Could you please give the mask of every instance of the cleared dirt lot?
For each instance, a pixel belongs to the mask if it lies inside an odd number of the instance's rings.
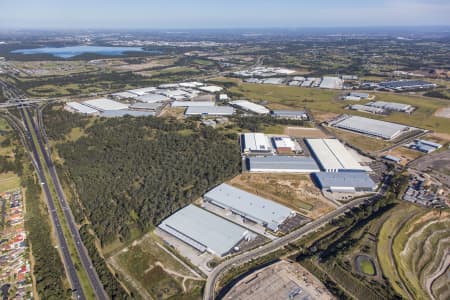
[[[298,263],[293,263],[281,261],[256,272],[244,278],[225,295],[222,299],[257,300],[298,299],[317,299],[324,300],[335,299],[322,283]]]
[[[245,173],[233,178],[229,183],[234,186],[260,196],[277,202],[293,209],[310,218],[315,219],[331,211],[335,208],[334,204],[325,198],[311,180],[309,175],[297,174],[261,174]]]
[[[328,136],[325,134],[320,130],[316,128],[298,127],[285,127],[284,132],[284,134],[292,137],[303,138],[325,138]]]
[[[423,155],[423,153],[418,151],[406,148],[402,146],[396,148],[389,151],[383,153],[383,155],[391,155],[403,159],[400,163],[401,165],[405,165],[410,162],[418,158]]]
[[[438,117],[449,118],[450,118],[450,107],[443,107],[445,108],[438,109],[435,113],[434,115]]]

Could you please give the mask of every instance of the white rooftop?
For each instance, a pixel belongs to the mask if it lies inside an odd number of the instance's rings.
[[[128,105],[115,101],[105,98],[100,98],[98,99],[88,100],[83,102],[82,104],[98,110],[100,111],[117,110],[127,109]]]
[[[325,171],[334,172],[345,170],[358,170],[362,171],[366,169],[358,163],[355,157],[349,152],[339,140],[335,139],[307,139],[306,141],[313,153],[318,162]]]
[[[218,86],[208,85],[210,86],[204,86],[197,88],[200,90],[205,91],[203,92],[214,93],[219,92],[223,90],[223,88]]]
[[[247,153],[252,152],[261,152],[268,153],[273,152],[273,149],[272,144],[269,138],[265,134],[261,133],[244,133],[241,138],[242,140],[242,148],[243,152]]]
[[[261,105],[256,104],[247,100],[234,100],[236,101],[231,101],[230,104],[236,106],[245,110],[251,111],[258,114],[266,114],[270,113],[270,110],[265,107]]]
[[[65,104],[72,109],[80,113],[87,114],[95,114],[99,112],[99,111],[90,107],[84,105],[77,102],[69,102]]]
[[[163,221],[158,227],[203,252],[207,250],[217,255],[221,256],[225,255],[237,245],[248,233],[246,229],[194,205],[189,205],[178,211]]]
[[[215,102],[211,101],[173,101],[171,105],[173,107],[195,107],[193,106],[200,107],[211,107],[215,106]]]
[[[404,125],[388,122],[372,119],[356,116],[350,116],[346,118],[338,121],[334,123],[334,126],[340,128],[358,132],[379,137],[386,139],[392,139],[398,136],[403,132],[409,129],[410,127]]]
[[[289,217],[292,215],[293,211],[289,208],[272,201],[250,193],[227,184],[224,183],[208,192],[204,195],[204,199],[222,207],[227,208],[240,215],[267,226],[271,229],[276,231],[281,224]]]

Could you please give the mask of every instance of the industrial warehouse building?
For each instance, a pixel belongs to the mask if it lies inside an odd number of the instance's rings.
[[[400,80],[398,81],[392,81],[379,83],[378,86],[382,88],[398,91],[415,90],[424,89],[428,89],[436,87],[438,85],[429,82],[418,80]]]
[[[251,157],[247,158],[247,167],[250,172],[273,173],[311,173],[320,171],[318,166],[314,159],[310,157],[298,156],[267,156],[263,157]]]
[[[135,99],[140,102],[151,103],[161,102],[168,101],[171,99],[163,95],[158,94],[154,94],[150,93],[151,94],[146,94],[136,97]]]
[[[251,112],[258,114],[268,114],[271,112],[267,108],[261,105],[256,104],[251,102],[247,100],[237,100],[233,101],[229,101],[230,105],[234,106],[243,110]]]
[[[295,214],[292,210],[282,205],[234,187],[224,183],[208,192],[204,196],[204,200],[224,209],[229,210],[236,214],[241,216],[246,219],[259,224],[275,232],[279,229],[280,225],[291,216]]]
[[[124,110],[107,110],[100,113],[100,117],[112,118],[128,116],[137,117],[156,116],[156,112],[154,111],[138,111],[126,109],[122,109]]]
[[[338,77],[323,77],[319,87],[325,89],[342,89],[343,87],[343,80]]]
[[[72,112],[76,112],[81,114],[90,115],[95,115],[99,114],[99,111],[90,107],[89,107],[77,102],[68,102],[67,104],[66,102],[65,110]]]
[[[335,121],[329,123],[338,128],[344,129],[384,139],[391,140],[399,136],[410,129],[410,127],[399,124],[377,120],[356,116],[345,116]]]
[[[128,105],[119,102],[104,98],[98,98],[100,99],[96,99],[85,101],[81,104],[88,106],[101,112],[115,110],[123,110],[128,108]]]
[[[349,107],[350,109],[359,111],[371,113],[376,114],[384,114],[386,113],[385,109],[381,108],[374,107],[366,105],[354,104]]]
[[[306,139],[306,142],[317,161],[322,169],[327,172],[357,171],[364,171],[367,169],[362,166],[359,163],[349,151],[345,147],[339,140],[335,139]]]
[[[312,175],[313,179],[319,187],[323,190],[327,190],[331,192],[341,192],[345,193],[364,192],[370,192],[375,191],[376,185],[367,172],[341,172],[337,173],[319,172]]]
[[[269,137],[262,133],[246,133],[241,135],[241,144],[242,152],[246,154],[273,154],[274,150],[271,142]]]
[[[230,116],[234,114],[235,112],[234,108],[233,108],[229,106],[198,106],[200,107],[194,106],[196,107],[188,107],[185,112],[186,117],[187,116],[195,116],[199,115],[206,116]]]
[[[301,146],[295,141],[289,137],[272,137],[272,141],[275,146],[276,150],[279,154],[287,154],[298,153],[302,152]]]
[[[395,111],[409,113],[413,111],[414,107],[408,104],[407,104],[392,102],[377,101],[375,102],[370,102],[366,104],[366,106],[375,107],[373,108],[378,108],[390,111]]]
[[[175,101],[170,105],[173,107],[212,107],[216,105],[215,102],[211,101]]]
[[[249,238],[253,235],[244,228],[222,218],[194,205],[189,205],[173,214],[162,222],[158,227],[162,230],[166,232],[203,253],[206,251],[221,257],[231,252],[241,241]]]
[[[305,111],[285,110],[274,110],[272,111],[271,112],[271,116],[277,118],[287,119],[302,120],[307,120],[309,119],[308,115]]]

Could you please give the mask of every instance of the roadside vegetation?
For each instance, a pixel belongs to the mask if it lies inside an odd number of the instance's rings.
[[[27,213],[26,211],[25,227],[28,233],[28,240],[33,258],[33,267],[32,272],[35,279],[37,296],[41,299],[70,299],[72,295],[64,270],[63,264],[55,246],[49,217],[43,196],[40,184],[23,146],[20,142],[17,135],[8,124],[5,119],[0,118],[0,129],[2,133],[0,140],[2,152],[0,156],[0,186],[1,190],[9,190],[13,188],[23,188]],[[9,179],[14,178],[13,182]]]

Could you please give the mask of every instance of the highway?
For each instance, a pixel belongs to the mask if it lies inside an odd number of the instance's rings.
[[[342,214],[348,210],[361,204],[366,201],[375,201],[381,197],[386,191],[391,180],[391,176],[387,175],[378,193],[368,198],[362,198],[354,200],[344,205],[314,221],[289,234],[270,243],[260,247],[233,257],[223,262],[214,269],[208,277],[205,287],[203,297],[204,300],[213,300],[215,297],[215,289],[219,279],[228,270],[235,266],[241,265],[253,259],[261,257],[277,250],[287,245],[292,242],[324,225],[336,217]]]
[[[35,142],[33,141],[29,124],[26,120],[24,109],[20,109],[20,112],[24,121],[25,127],[29,140],[33,158],[34,165],[46,197],[48,208],[52,222],[57,238],[60,252],[62,256],[68,279],[72,287],[73,293],[76,299],[86,299],[84,294],[71,257],[68,247],[56,209],[49,187],[41,162]]]
[[[84,269],[86,272],[91,285],[96,295],[96,299],[108,299],[100,280],[93,266],[89,256],[80,236],[76,223],[67,202],[53,163],[46,149],[45,144],[41,135],[41,131],[35,122],[29,108],[21,109],[23,115],[24,111],[28,114],[32,129],[34,131],[37,138],[38,145],[44,157],[46,168],[48,168],[52,183],[55,188],[60,205],[62,209],[67,226],[70,232],[71,237],[73,240]],[[71,277],[76,277],[76,271],[68,269]],[[40,163],[39,156],[35,159]],[[54,207],[53,199],[51,199],[52,205]],[[43,185],[48,189],[48,184]],[[35,149],[37,147],[32,143]],[[38,151],[35,152],[38,156]],[[62,232],[61,228],[58,229]],[[27,123],[27,128],[29,128]]]

